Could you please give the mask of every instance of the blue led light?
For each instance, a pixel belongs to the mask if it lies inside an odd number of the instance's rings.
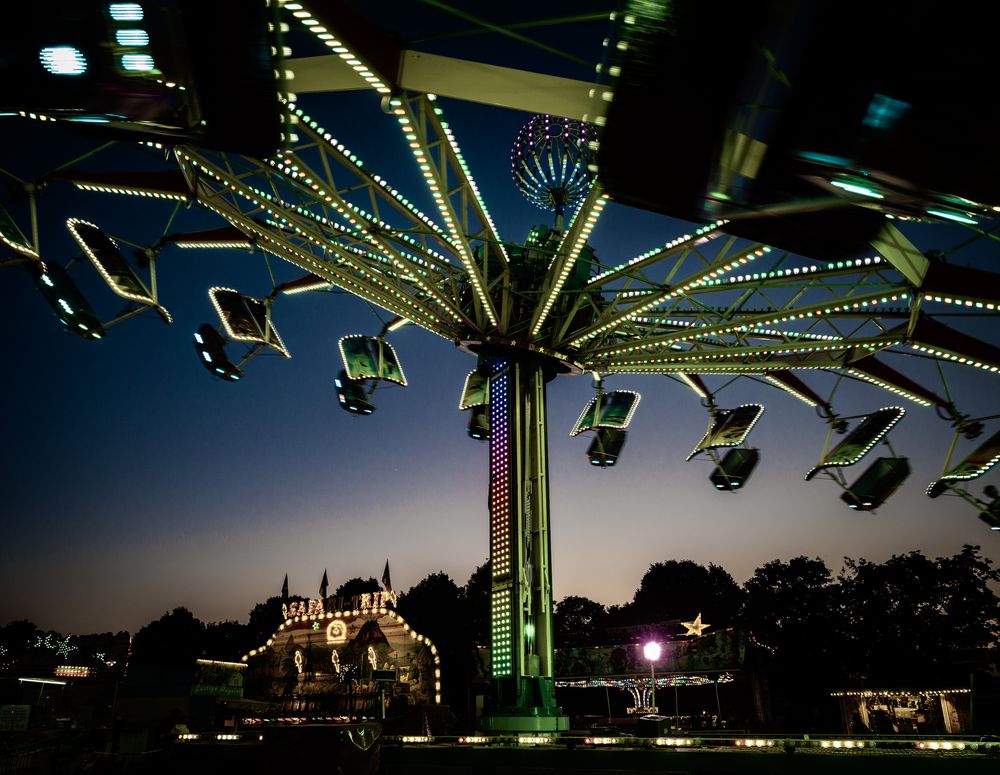
[[[110,3],[108,8],[111,18],[115,21],[141,21],[144,17],[143,7],[139,3],[129,2],[123,3]]]
[[[116,31],[116,39],[119,45],[124,46],[146,46],[149,42],[149,37],[147,32],[142,29],[122,29]]]
[[[121,65],[124,70],[132,72],[148,72],[155,69],[153,58],[147,54],[123,54],[120,59]]]
[[[57,75],[68,75],[72,76],[81,75],[86,72],[88,64],[85,56],[80,50],[72,46],[48,46],[39,50],[39,58],[42,65],[47,72]]]

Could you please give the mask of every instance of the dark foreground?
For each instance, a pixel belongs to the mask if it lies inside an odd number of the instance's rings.
[[[628,775],[653,772],[695,775],[781,773],[817,775],[849,772],[854,775],[905,771],[909,775],[928,773],[995,773],[1000,771],[1000,741],[991,739],[930,738],[736,737],[588,737],[570,734],[559,737],[534,737],[525,735],[448,737],[382,736],[377,723],[264,728],[237,734],[195,734],[182,736],[159,749],[130,757],[108,756],[75,744],[71,737],[50,740],[48,745],[12,746],[9,737],[0,757],[0,772],[30,775],[53,773],[127,773],[134,775],[239,773],[245,775],[283,771],[307,764],[334,775],[566,775],[573,773]]]

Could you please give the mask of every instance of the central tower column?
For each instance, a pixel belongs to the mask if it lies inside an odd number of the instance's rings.
[[[546,364],[533,356],[488,359],[482,364],[490,372],[490,483],[489,488],[491,585],[491,667],[493,683],[493,705],[483,714],[483,729],[501,731],[555,731],[568,729],[568,719],[554,701],[552,614],[546,419]]]

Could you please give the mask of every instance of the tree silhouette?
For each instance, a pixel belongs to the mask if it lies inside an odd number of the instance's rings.
[[[339,586],[333,594],[337,597],[349,598],[366,593],[377,592],[381,590],[382,586],[375,578],[370,577],[366,580],[356,577],[348,580]]]
[[[772,703],[778,726],[783,729],[807,730],[836,724],[836,718],[823,718],[823,713],[832,713],[829,691],[843,686],[843,677],[838,668],[843,640],[843,622],[839,591],[830,571],[822,560],[799,556],[787,562],[775,560],[758,567],[743,587],[746,593],[742,618],[748,631],[772,651],[774,657],[763,664],[770,677]]]
[[[474,644],[486,646],[490,644],[490,597],[492,581],[490,560],[488,559],[475,569],[463,589],[466,613],[466,625]]]
[[[205,625],[184,607],[177,607],[139,630],[133,639],[131,663],[136,665],[165,668],[192,667],[195,659],[201,657],[205,630]]]
[[[588,598],[580,596],[566,596],[555,605],[553,620],[555,643],[557,647],[566,647],[603,644],[604,639],[604,629],[607,618],[607,610],[605,606]]]
[[[620,609],[626,624],[649,624],[671,620],[692,618],[700,612],[706,621],[716,628],[733,625],[737,622],[742,602],[742,591],[729,573],[719,566],[710,564],[707,568],[689,560],[680,561],[670,560],[652,564],[644,575],[631,603]]]
[[[990,560],[980,557],[978,546],[966,546],[954,557],[931,560],[918,551],[897,555],[880,564],[846,558],[844,569],[839,577],[846,620],[845,670],[852,679],[872,685],[891,686],[917,679],[926,684],[948,683],[968,676],[970,652],[982,650],[981,664],[990,660],[985,650],[997,642],[1000,600],[989,585],[1000,580],[1000,574]]]
[[[249,614],[249,618],[244,637],[244,647],[246,651],[261,647],[283,621],[282,606],[285,602],[299,602],[305,599],[300,596],[295,595],[287,597],[287,601],[280,596],[274,596],[261,603],[256,604]]]

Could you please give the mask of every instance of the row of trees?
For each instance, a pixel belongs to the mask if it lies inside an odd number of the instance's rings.
[[[581,596],[564,597],[554,608],[556,647],[622,643],[640,626],[689,619],[698,613],[716,629],[730,626],[745,629],[772,654],[769,672],[776,697],[821,695],[836,687],[964,684],[971,669],[996,662],[1000,630],[1000,598],[995,592],[1000,573],[976,546],[966,546],[954,556],[931,559],[916,551],[893,557],[882,563],[847,559],[836,576],[822,560],[801,557],[764,563],[742,587],[720,566],[673,560],[651,564],[630,601],[609,607]],[[467,678],[475,646],[489,643],[489,565],[487,560],[461,587],[443,572],[433,572],[400,596],[397,608],[408,624],[434,641],[442,655],[445,698],[460,706],[457,694],[467,696]],[[198,656],[234,660],[266,641],[280,621],[282,598],[276,596],[253,607],[246,624],[233,621],[204,624],[185,608],[177,608],[142,628],[131,642],[131,664],[155,666],[187,666]],[[0,628],[0,647],[7,660],[43,639],[31,622],[16,622]],[[381,588],[375,579],[354,578],[337,587],[334,595],[347,597]],[[49,644],[59,642],[58,633],[50,633]]]

